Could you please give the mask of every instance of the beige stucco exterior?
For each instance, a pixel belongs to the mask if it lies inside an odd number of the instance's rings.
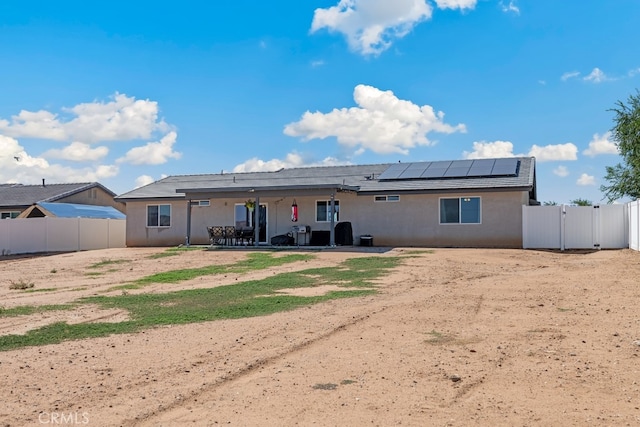
[[[529,203],[528,191],[479,191],[461,193],[399,194],[399,201],[375,201],[375,195],[359,195],[349,192],[335,194],[335,200],[339,202],[340,222],[351,222],[355,245],[359,244],[359,235],[372,235],[374,246],[468,247],[495,247],[522,248],[522,206]],[[169,246],[187,243],[188,205],[185,199],[166,201],[127,201],[127,246]],[[311,231],[330,230],[330,222],[315,222],[316,200],[329,200],[330,194],[317,192],[313,195],[295,194],[300,218],[297,223],[291,222],[291,207],[294,197],[289,195],[274,196],[254,195],[260,197],[260,204],[267,206],[267,242],[273,236],[290,232],[293,225],[310,225]],[[216,198],[212,195],[200,194],[192,200],[209,200],[210,206],[191,206],[190,244],[209,244],[206,226],[217,225],[234,225],[234,206],[245,201],[247,197]],[[439,207],[441,197],[480,197],[481,211],[481,224],[440,224]],[[150,205],[171,204],[171,227],[146,227],[146,208]]]
[[[124,203],[115,201],[113,196],[99,187],[93,187],[86,190],[78,192],[69,196],[56,200],[57,203],[70,203],[90,205],[101,206],[111,206],[123,213],[126,213],[126,207]]]

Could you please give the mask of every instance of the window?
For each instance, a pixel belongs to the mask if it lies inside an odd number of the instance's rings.
[[[171,205],[147,205],[147,227],[171,227]]]
[[[396,202],[400,200],[400,196],[398,195],[390,195],[386,196],[374,196],[374,201],[377,202]]]
[[[210,206],[210,200],[192,200],[191,203],[192,206],[206,207]]]
[[[316,222],[331,222],[331,202],[325,200],[323,201],[316,201]],[[340,213],[339,205],[339,201],[335,200],[334,204],[335,210],[334,222],[339,222],[339,211]]]
[[[17,217],[20,213],[19,211],[3,211],[5,212],[0,212],[0,219],[12,219]]]
[[[464,197],[462,198],[440,198],[440,223],[443,224],[480,224],[480,197]]]

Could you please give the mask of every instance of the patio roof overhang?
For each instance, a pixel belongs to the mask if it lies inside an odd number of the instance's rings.
[[[244,196],[247,193],[258,193],[262,195],[271,195],[275,196],[290,195],[302,195],[306,193],[310,193],[315,194],[329,192],[358,192],[359,186],[354,186],[342,184],[295,184],[293,185],[271,186],[232,186],[228,185],[221,187],[180,188],[176,189],[176,193],[184,193],[188,199],[190,195],[197,196],[206,195],[210,197],[232,197],[236,194]]]

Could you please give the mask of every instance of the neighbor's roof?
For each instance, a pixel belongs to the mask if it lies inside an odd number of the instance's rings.
[[[123,201],[141,199],[174,198],[184,198],[184,193],[222,193],[251,191],[276,191],[322,189],[350,190],[362,194],[385,192],[438,192],[460,190],[476,190],[497,189],[530,190],[535,187],[535,159],[531,157],[514,158],[518,163],[517,173],[510,176],[488,176],[418,179],[380,179],[381,175],[391,167],[397,167],[396,163],[364,165],[329,166],[283,169],[272,172],[231,173],[173,176],[168,177],[118,196],[116,200]]]
[[[117,219],[126,219],[125,215],[116,209],[110,206],[100,206],[79,204],[61,203],[48,203],[38,203],[25,210],[18,218],[27,218],[32,211],[36,209],[40,210],[45,216],[63,218],[75,218],[79,217],[88,218]]]
[[[22,206],[26,207],[38,202],[53,202],[86,190],[92,188],[97,187],[102,189],[110,195],[115,196],[113,192],[97,182],[90,183],[53,184],[39,185],[32,185],[12,184],[0,185],[0,206],[5,206],[9,207],[18,206]]]

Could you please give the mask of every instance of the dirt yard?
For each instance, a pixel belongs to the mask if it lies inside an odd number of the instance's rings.
[[[575,253],[511,250],[435,249],[418,253],[417,249],[341,248],[310,253],[315,259],[250,273],[206,276],[175,285],[149,286],[135,292],[161,292],[187,288],[219,286],[306,268],[336,265],[352,256],[405,256],[400,267],[378,281],[377,295],[333,300],[270,316],[156,328],[143,332],[0,352],[0,426],[60,425],[121,426],[210,426],[226,424],[242,426],[345,426],[436,425],[529,426],[640,425],[640,253],[628,250]],[[188,251],[176,256],[154,259],[148,257],[167,249],[128,249],[94,251],[0,261],[0,306],[4,309],[25,305],[61,304],[108,291],[111,287],[160,271],[234,262],[248,256],[246,251]],[[121,322],[129,313],[88,306],[72,311],[44,312],[22,317],[0,317],[0,335],[19,334],[53,322]],[[105,260],[124,260],[93,275],[88,267]],[[38,293],[9,289],[10,283],[33,282]],[[311,291],[326,292],[330,284]]]

